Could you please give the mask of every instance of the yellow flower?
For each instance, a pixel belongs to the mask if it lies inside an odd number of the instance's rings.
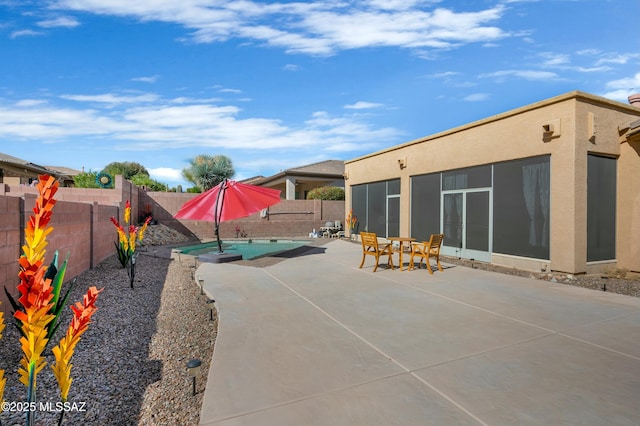
[[[15,316],[22,321],[22,330],[24,334],[20,339],[23,354],[18,371],[20,376],[20,380],[25,386],[29,387],[29,374],[33,369],[35,377],[46,364],[45,359],[41,356],[48,341],[47,337],[47,324],[54,319],[54,315],[49,315],[50,306],[46,305],[40,308],[32,307],[27,308],[25,313],[18,311]]]
[[[129,200],[127,200],[125,205],[124,216],[124,220],[125,224],[129,224],[130,220],[131,209],[131,205]]]
[[[3,311],[0,311],[0,340],[2,337],[2,333],[5,327],[4,320],[4,315]],[[0,304],[1,306],[1,301]]]
[[[76,346],[79,341],[81,336],[88,328],[91,317],[97,310],[95,303],[98,295],[102,290],[98,290],[95,286],[90,288],[87,293],[83,298],[83,304],[78,302],[72,308],[74,316],[64,338],[62,338],[57,346],[53,348],[53,353],[55,358],[55,362],[52,368],[60,389],[61,398],[63,402],[67,401],[69,391],[72,380],[70,376],[72,365],[70,361]]]
[[[2,406],[1,404],[4,403],[3,395],[6,382],[6,378],[4,378],[4,370],[1,370],[0,368],[0,407]],[[2,413],[2,408],[0,408],[0,413],[1,411]]]

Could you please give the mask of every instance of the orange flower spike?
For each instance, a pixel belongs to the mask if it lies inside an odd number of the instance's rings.
[[[136,251],[135,250],[136,241],[136,237],[138,230],[137,226],[131,225],[129,227],[129,250],[132,252]]]
[[[35,214],[32,218],[34,228],[44,228],[48,223],[52,215],[52,209],[56,202],[53,198],[58,189],[59,184],[53,176],[41,175],[38,182],[37,186],[40,195],[36,201],[36,204],[33,209]]]
[[[147,229],[148,226],[152,219],[151,215],[150,217],[149,215],[145,220],[144,224],[143,225],[140,229],[138,235],[138,241],[142,241],[144,237],[144,234]]]
[[[118,238],[119,236],[119,241],[122,242],[126,243],[127,242],[127,238],[126,233],[125,233],[123,228],[121,226],[117,228]]]
[[[2,407],[2,403],[4,403],[4,399],[3,398],[6,381],[6,378],[4,378],[4,370],[0,370],[0,413],[3,411],[1,407]]]
[[[124,222],[127,224],[129,224],[130,220],[131,209],[131,205],[129,200],[127,200],[125,205],[124,216]]]
[[[0,311],[0,340],[2,337],[2,333],[5,327],[4,320],[4,315],[3,311]],[[1,306],[1,301],[0,304]]]
[[[70,361],[74,351],[75,347],[79,341],[82,334],[87,330],[92,315],[96,312],[97,308],[95,304],[98,295],[103,289],[98,290],[95,286],[90,288],[83,298],[83,303],[77,302],[76,305],[71,307],[73,314],[73,318],[65,336],[53,350],[55,362],[52,368],[60,389],[61,398],[63,402],[66,402],[72,380],[70,374],[72,365]]]
[[[47,324],[53,320],[54,316],[48,314],[50,306],[46,306],[39,308],[31,307],[26,309],[26,313],[19,311],[14,315],[23,322],[23,331],[25,336],[21,337],[20,341],[23,353],[18,372],[20,376],[20,380],[25,386],[29,387],[29,371],[34,368],[34,375],[37,375],[46,364],[46,362],[42,355],[47,342]]]
[[[18,300],[25,310],[17,310],[14,316],[21,321],[23,336],[20,341],[23,354],[18,371],[22,383],[29,387],[29,377],[31,372],[35,376],[44,366],[46,362],[42,355],[47,342],[47,326],[53,320],[54,316],[50,314],[53,291],[51,280],[44,278],[47,268],[43,263],[46,251],[47,237],[53,229],[49,224],[55,202],[53,198],[58,188],[58,182],[50,176],[42,175],[37,186],[40,193],[25,231],[25,243],[23,247],[23,254],[19,259],[20,270],[19,274],[20,282],[18,289],[21,295]]]

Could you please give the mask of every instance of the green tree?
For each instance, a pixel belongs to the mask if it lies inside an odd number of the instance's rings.
[[[307,195],[307,199],[333,200],[337,200],[340,201],[345,200],[345,193],[343,188],[332,186],[325,186],[312,189]]]
[[[133,176],[130,180],[135,185],[140,187],[145,186],[151,191],[169,191],[168,186],[162,183],[150,178],[149,176],[142,173],[140,173]]]
[[[204,191],[212,188],[221,182],[226,178],[232,178],[235,174],[231,159],[223,155],[213,155],[201,154],[191,159],[189,167],[183,169],[182,173],[183,177],[195,185],[199,187]]]
[[[97,172],[88,171],[90,172],[82,172],[75,176],[74,177],[74,186],[78,188],[100,188],[100,184],[96,183]]]
[[[131,180],[135,176],[140,174],[144,175],[149,176],[147,169],[142,165],[136,162],[111,162],[101,171],[109,174],[114,180],[116,175],[121,175],[127,180]]]

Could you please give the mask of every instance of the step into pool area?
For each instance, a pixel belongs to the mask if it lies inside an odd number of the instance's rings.
[[[196,256],[199,260],[205,262],[218,263],[229,262],[239,260],[250,260],[259,258],[265,256],[273,255],[295,249],[305,245],[309,242],[305,240],[277,239],[249,239],[247,240],[226,240],[222,242],[222,248],[223,252],[219,253],[217,241],[213,241],[190,246],[173,249],[174,253],[192,256]]]

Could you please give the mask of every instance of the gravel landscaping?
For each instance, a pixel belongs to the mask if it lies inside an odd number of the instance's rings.
[[[578,275],[555,272],[535,272],[503,267],[486,263],[442,256],[440,260],[455,265],[468,267],[500,273],[525,277],[557,283],[591,289],[597,291],[604,291],[636,297],[640,297],[640,274],[626,270],[613,268],[607,269],[603,274],[582,274]]]
[[[98,309],[88,330],[82,337],[72,359],[72,382],[68,400],[76,405],[64,414],[64,425],[197,425],[217,330],[217,321],[210,321],[210,305],[192,278],[193,265],[188,265],[142,252],[138,259],[134,285],[131,290],[127,270],[122,268],[114,256],[79,276],[70,301],[80,300],[89,286],[104,288],[97,301]],[[4,397],[5,401],[25,401],[27,389],[18,381],[17,368],[21,356],[18,331],[5,315],[6,326],[0,345],[0,368],[4,369],[7,382]],[[50,368],[53,361],[51,346],[45,352],[48,364],[37,377],[37,401],[54,404],[59,401],[58,387]],[[197,393],[192,397],[192,383],[187,374],[186,364],[192,357],[202,360],[201,374],[197,379]],[[46,410],[36,412],[36,425],[55,425],[60,414]],[[1,425],[24,424],[23,413],[5,412],[0,415]],[[54,340],[55,345],[65,331],[71,315],[69,309]]]

